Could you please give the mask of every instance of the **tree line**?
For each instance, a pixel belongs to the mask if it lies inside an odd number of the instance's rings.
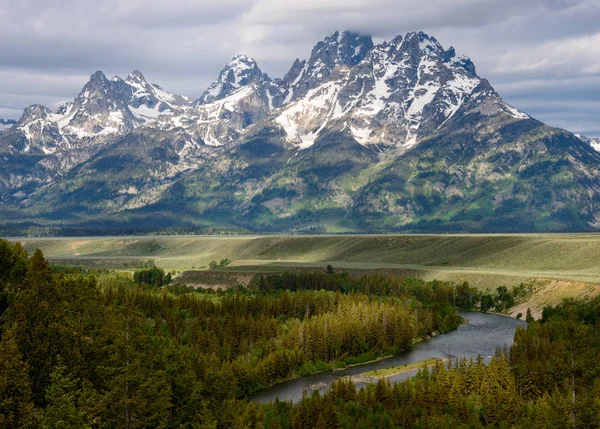
[[[256,276],[252,281],[252,285],[262,291],[292,290],[325,290],[346,293],[359,292],[371,295],[386,297],[394,297],[411,296],[427,306],[448,304],[462,309],[503,312],[511,308],[521,299],[532,293],[532,286],[524,283],[514,287],[510,290],[505,286],[497,287],[495,292],[483,292],[476,288],[470,287],[467,281],[457,285],[451,282],[436,281],[425,281],[421,279],[380,274],[374,274],[364,275],[357,278],[350,276],[346,273],[336,273],[330,264],[325,273],[306,272],[302,273],[290,272]]]

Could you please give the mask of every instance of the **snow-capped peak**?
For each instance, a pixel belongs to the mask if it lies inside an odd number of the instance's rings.
[[[336,72],[345,67],[353,67],[362,61],[374,45],[371,37],[348,31],[341,32],[335,31],[327,36],[324,40],[317,43],[312,50],[309,60],[301,62],[296,60],[282,81],[290,86],[285,89],[286,93],[285,102],[297,100],[308,92],[330,79]]]
[[[129,83],[132,82],[140,82],[146,83],[146,80],[143,74],[138,70],[134,70],[133,72],[129,74],[125,80],[125,81]]]
[[[168,93],[158,85],[148,83],[140,71],[135,70],[124,80],[117,76],[109,80],[102,71],[94,72],[75,100],[64,104],[54,113],[44,106],[34,105],[25,110],[15,129],[28,141],[25,146],[19,146],[16,150],[48,153],[53,153],[60,147],[70,148],[80,146],[87,146],[125,133],[154,121],[161,115],[171,115],[180,109],[191,105],[190,99]]]
[[[197,102],[198,105],[209,103],[224,98],[228,96],[238,89],[252,82],[262,79],[264,76],[257,64],[255,60],[245,55],[241,54],[235,56],[222,70],[217,78],[202,95]]]
[[[417,144],[422,137],[428,135],[466,113],[484,100],[494,98],[495,111],[507,114],[517,119],[526,119],[525,115],[502,102],[494,91],[475,74],[475,68],[467,57],[457,56],[453,48],[445,50],[437,40],[422,32],[412,32],[369,49],[361,62],[354,67],[336,69],[320,83],[315,79],[316,86],[307,85],[308,91],[284,108],[274,122],[284,129],[288,141],[303,149],[311,146],[322,132],[329,130],[346,130],[362,145],[377,145],[378,150],[387,147],[407,149]],[[337,50],[345,37],[356,41],[359,36],[335,32],[316,46],[309,62],[305,64],[296,61],[293,68],[296,82],[310,82],[310,78],[322,70],[332,70],[332,65],[341,58]]]
[[[373,48],[373,42],[371,36],[365,36],[355,32],[347,31],[341,32],[335,31],[324,39],[325,49],[333,48],[335,53],[331,58],[333,63],[337,65],[348,65],[353,66],[362,60],[369,50]],[[321,49],[323,45],[318,44],[315,48],[317,52]]]
[[[284,79],[272,79],[262,72],[254,59],[242,54],[232,58],[197,102],[169,93],[156,84],[150,84],[139,70],[135,70],[123,80],[117,76],[110,80],[100,71],[94,73],[74,102],[65,104],[54,114],[45,108],[33,107],[22,118],[23,125],[42,119],[35,127],[22,128],[26,137],[35,141],[34,129],[50,130],[70,147],[94,144],[143,126],[155,127],[163,130],[182,129],[196,141],[216,146],[232,144],[254,124],[266,120],[286,131],[288,140],[302,148],[310,147],[322,133],[332,130],[349,132],[362,145],[376,145],[379,151],[386,147],[407,148],[417,144],[419,140],[477,109],[486,114],[502,113],[517,119],[527,119],[526,115],[503,102],[487,82],[476,75],[474,65],[467,57],[457,55],[453,47],[446,50],[436,39],[422,32],[411,32],[374,47],[371,37],[348,31],[335,31],[315,45],[308,60],[296,60]],[[481,108],[487,99],[493,102]]]

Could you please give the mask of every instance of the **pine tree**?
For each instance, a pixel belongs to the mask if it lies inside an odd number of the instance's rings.
[[[527,323],[531,323],[534,322],[534,319],[532,315],[531,310],[530,308],[527,308],[526,315],[526,321]]]
[[[32,401],[31,394],[31,387],[29,383],[28,372],[28,365],[22,359],[14,334],[14,330],[12,328],[3,334],[0,345],[0,427],[5,428],[20,428],[37,427],[37,414]]]
[[[78,410],[77,405],[77,400],[80,394],[77,384],[78,380],[72,378],[67,372],[67,368],[63,363],[62,359],[59,357],[58,362],[50,376],[51,382],[46,391],[46,397],[48,404],[45,410],[44,417],[44,428],[55,429],[63,429],[79,427],[83,426],[83,413]]]
[[[166,379],[164,371],[152,367],[152,361],[147,360],[151,355],[146,347],[145,336],[141,323],[140,315],[133,305],[131,297],[126,297],[123,309],[109,316],[101,334],[100,342],[103,346],[102,350],[107,358],[98,369],[106,392],[106,399],[110,405],[107,409],[102,421],[106,424],[127,429],[150,426],[155,427],[164,424],[168,421],[168,413],[171,406],[171,388]]]
[[[41,406],[45,405],[45,393],[50,381],[50,377],[56,356],[70,347],[65,346],[71,336],[69,332],[65,332],[63,323],[59,322],[63,303],[51,268],[40,250],[36,249],[27,264],[27,270],[22,287],[15,297],[9,312],[10,320],[16,322],[15,337],[20,350],[29,366],[29,377],[31,384],[34,403]]]

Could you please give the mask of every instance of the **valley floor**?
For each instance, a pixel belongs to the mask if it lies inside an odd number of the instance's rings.
[[[445,235],[329,235],[307,236],[156,236],[15,238],[10,241],[20,241],[29,252],[39,247],[49,259],[55,263],[117,269],[133,269],[150,260],[166,270],[183,272],[178,281],[198,287],[222,288],[237,283],[246,284],[254,274],[292,270],[309,271],[332,265],[334,269],[358,276],[366,273],[375,272],[457,282],[467,282],[481,289],[494,289],[499,286],[512,286],[531,281],[535,286],[531,301],[515,308],[513,313],[524,312],[523,305],[541,309],[544,305],[559,301],[564,297],[597,296],[600,291],[600,234],[475,234]],[[209,262],[228,258],[232,262],[224,267],[208,270]]]

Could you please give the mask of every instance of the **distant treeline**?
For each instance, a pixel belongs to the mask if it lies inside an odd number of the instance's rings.
[[[389,297],[400,297],[409,295],[421,302],[429,305],[433,303],[447,304],[464,309],[472,309],[479,308],[483,313],[491,310],[502,312],[514,306],[518,300],[525,297],[531,293],[531,285],[522,284],[514,287],[510,290],[504,286],[498,287],[495,293],[484,293],[465,282],[457,285],[451,282],[433,281],[425,281],[421,279],[386,275],[366,275],[357,279],[342,273],[335,273],[333,267],[328,266],[328,273],[296,273],[292,272],[280,274],[258,275],[253,280],[252,285],[262,291],[288,290],[292,291],[303,290],[323,290],[346,293],[354,293],[358,292],[373,295]]]
[[[97,222],[91,225],[81,225],[77,226],[69,225],[42,225],[29,222],[25,223],[10,223],[0,225],[0,236],[9,237],[70,237],[93,236],[118,236],[141,235],[230,235],[247,235],[253,233],[247,229],[236,227],[219,227],[197,226],[180,227],[166,226],[162,228],[158,228],[152,225],[148,226],[137,226],[133,224],[127,224],[117,225],[111,224],[104,226],[99,226]]]

